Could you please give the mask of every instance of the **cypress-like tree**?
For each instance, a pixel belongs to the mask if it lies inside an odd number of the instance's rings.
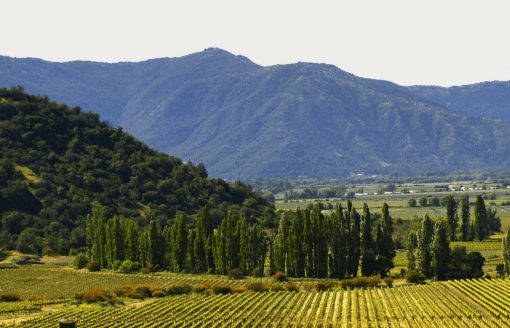
[[[506,276],[510,276],[510,227],[505,234],[502,240],[503,259],[504,263],[504,271]]]
[[[196,252],[195,251],[195,245],[197,237],[197,231],[194,227],[193,229],[189,229],[187,236],[187,247],[186,262],[187,272],[194,273],[200,272],[199,270],[199,266],[195,257]]]
[[[106,242],[105,215],[104,216],[105,208],[101,204],[97,202],[93,202],[91,214],[87,217],[86,226],[87,244],[89,252],[89,258],[97,263],[102,267],[107,267]]]
[[[288,215],[286,212],[282,212],[281,217],[279,222],[278,233],[277,232],[274,248],[274,253],[275,267],[276,271],[288,273],[289,262],[290,258],[290,238],[289,234],[290,226]]]
[[[319,203],[313,209],[310,216],[313,234],[314,245],[313,249],[315,274],[314,277],[321,278],[327,277],[328,273],[328,260],[327,237],[325,224],[325,220],[323,215]]]
[[[348,256],[348,277],[356,277],[358,273],[359,266],[360,250],[360,216],[354,208],[351,208],[350,215],[349,243]]]
[[[187,250],[187,231],[184,214],[182,213],[178,213],[174,222],[171,228],[170,237],[171,241],[171,245],[170,247],[172,255],[172,270],[175,272],[180,272],[185,269]]]
[[[347,271],[348,237],[348,232],[345,227],[345,220],[343,211],[341,204],[337,204],[335,210],[329,218],[327,231],[329,234],[328,241],[329,239],[330,267],[330,275],[332,278],[341,279],[345,278]]]
[[[138,261],[138,256],[139,244],[138,246],[139,239],[140,229],[138,225],[134,220],[130,219],[125,219],[125,225],[124,248],[125,251],[124,254],[125,259],[128,259],[132,261]]]
[[[417,240],[416,259],[417,269],[423,273],[427,277],[432,277],[433,274],[431,264],[432,266],[432,255],[430,247],[431,245],[434,229],[434,225],[431,219],[426,214],[424,218],[420,229],[417,234]]]
[[[471,234],[470,229],[470,213],[469,196],[465,196],[461,201],[461,219],[462,223],[461,224],[461,240],[463,241],[467,241],[471,240],[470,237]]]
[[[446,210],[446,217],[448,225],[448,229],[450,240],[455,241],[456,239],[456,232],[458,224],[457,207],[457,203],[451,194],[447,197]]]
[[[303,235],[303,240],[304,248],[306,255],[306,273],[307,277],[315,277],[314,254],[314,237],[310,217],[310,212],[307,210],[305,210],[304,222]]]
[[[373,275],[376,271],[377,267],[376,262],[376,255],[375,244],[372,235],[372,228],[371,217],[369,209],[365,202],[361,220],[360,233],[360,245],[361,267],[361,271],[363,276],[368,276]]]
[[[124,234],[122,225],[120,217],[115,216],[109,220],[106,225],[106,253],[108,261],[109,267],[113,267],[115,261],[124,261]]]
[[[210,238],[213,234],[214,229],[212,223],[210,216],[209,210],[207,206],[205,206],[199,211],[197,220],[196,233],[197,233],[193,247],[194,251],[194,257],[196,262],[196,266],[195,270],[198,272],[204,272],[212,269],[213,262],[212,253],[212,249],[209,244],[210,242]]]
[[[407,258],[408,262],[407,267],[408,270],[415,270],[417,269],[416,260],[416,252],[418,245],[417,234],[414,232],[410,232],[408,236],[407,243]]]
[[[438,280],[445,280],[447,277],[449,260],[450,254],[450,250],[448,236],[448,232],[444,222],[440,221],[435,223],[434,228],[434,233],[431,246],[432,254],[432,266],[434,277]]]
[[[377,256],[376,260],[379,273],[384,278],[388,273],[394,266],[393,260],[396,255],[393,238],[393,222],[391,217],[389,214],[389,208],[386,202],[385,204],[384,202],[382,212],[382,224],[378,227],[377,232],[376,245],[377,243]]]
[[[476,240],[477,239],[481,241],[485,239],[488,235],[487,218],[487,213],[484,201],[481,195],[478,195],[475,202],[474,215],[474,227]]]
[[[296,214],[291,222],[289,237],[290,249],[290,259],[292,271],[291,273],[296,277],[305,277],[305,270],[306,258],[303,235],[304,231],[304,227],[305,215],[304,211],[298,208]]]
[[[161,232],[157,224],[154,220],[151,220],[147,228],[147,244],[146,242],[147,248],[147,264],[155,265],[159,265],[159,266],[163,265],[164,250],[166,248],[162,242]],[[183,248],[186,249],[186,247]]]

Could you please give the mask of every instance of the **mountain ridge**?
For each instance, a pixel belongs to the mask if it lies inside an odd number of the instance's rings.
[[[0,86],[22,84],[31,92],[46,94],[55,99],[95,111],[114,125],[118,125],[155,148],[195,162],[204,162],[212,175],[230,179],[273,178],[302,176],[323,177],[341,177],[357,172],[380,174],[410,174],[434,171],[451,172],[503,169],[509,161],[504,155],[510,148],[503,136],[510,131],[510,91],[510,82],[503,82],[447,88],[428,86],[404,87],[388,81],[357,77],[333,65],[301,62],[293,64],[261,66],[242,56],[237,56],[216,47],[182,57],[154,59],[142,62],[109,64],[103,67],[96,63],[55,65],[47,62],[7,64],[0,57]]]

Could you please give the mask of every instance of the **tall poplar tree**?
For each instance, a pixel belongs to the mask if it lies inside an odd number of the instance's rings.
[[[368,207],[366,203],[364,205],[363,214],[361,218],[360,234],[360,247],[361,267],[361,271],[363,276],[368,276],[373,275],[376,271],[376,254],[375,245],[372,234],[372,230],[371,215]]]
[[[407,268],[409,270],[415,270],[417,269],[416,260],[416,251],[418,246],[417,233],[415,232],[410,232],[408,236],[407,243],[407,261],[408,259]]]
[[[477,239],[481,241],[485,239],[488,235],[487,214],[485,203],[481,195],[478,195],[475,202],[474,215],[474,227],[476,240]]]
[[[178,213],[174,222],[171,228],[171,233],[170,231],[171,239],[171,245],[170,247],[172,255],[172,270],[175,272],[180,272],[185,269],[187,250],[187,231],[184,214],[182,213]]]
[[[379,273],[384,278],[388,273],[394,266],[393,261],[396,255],[394,243],[393,238],[393,222],[391,217],[389,213],[389,208],[386,202],[385,204],[384,202],[382,210],[382,221],[380,226],[378,227],[377,232],[376,245],[377,243],[377,256],[376,260]]]
[[[97,202],[93,202],[91,214],[87,217],[86,226],[87,244],[89,252],[89,258],[99,264],[103,268],[107,267],[106,240],[105,213],[105,208],[101,204]]]
[[[445,280],[447,277],[449,260],[450,256],[450,250],[448,236],[448,232],[444,222],[440,221],[435,223],[434,228],[434,232],[431,246],[432,254],[432,268],[434,275],[435,279],[440,280]]]
[[[509,227],[502,240],[503,259],[504,263],[504,271],[506,276],[510,276],[510,229]]]
[[[471,240],[470,235],[471,237],[470,217],[470,213],[469,196],[465,196],[461,201],[461,238],[462,241],[467,241]]]
[[[360,252],[360,216],[355,209],[351,207],[350,215],[349,243],[350,246],[348,252],[348,277],[356,277],[358,273],[359,266]]]
[[[417,240],[416,259],[417,269],[423,273],[427,277],[432,277],[433,274],[432,269],[432,255],[430,247],[434,231],[434,225],[432,221],[427,214],[425,214],[421,227],[417,234]]]
[[[458,224],[457,207],[457,203],[451,194],[447,197],[446,210],[446,216],[448,227],[448,229],[450,240],[455,241],[456,239],[456,232]]]

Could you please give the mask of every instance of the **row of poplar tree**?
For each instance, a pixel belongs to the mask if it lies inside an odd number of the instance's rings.
[[[471,223],[470,214],[470,201],[468,195],[457,201],[452,195],[448,195],[446,203],[446,221],[448,233],[450,240],[454,241],[458,239],[457,234],[457,230],[460,229],[460,234],[459,239],[462,241],[483,240],[487,238],[491,231],[499,231],[501,228],[501,223],[499,217],[498,219],[496,209],[486,207],[484,200],[481,195],[478,195],[474,203],[474,219]],[[460,205],[460,228],[459,225],[459,220],[458,209]]]
[[[383,206],[379,224],[374,224],[369,208],[365,203],[361,216],[348,200],[347,209],[343,209],[339,203],[330,215],[323,215],[319,206],[314,207],[311,211],[298,209],[295,213],[291,212],[284,212],[280,220],[278,231],[274,238],[271,259],[272,270],[284,272],[290,276],[297,277],[331,278],[340,279],[357,276],[360,269],[362,276],[368,276],[378,274],[384,277],[394,265],[393,260],[395,256],[392,221],[386,202]]]
[[[330,215],[323,215],[319,206],[313,208],[282,213],[277,234],[266,232],[257,224],[251,224],[248,220],[237,213],[229,212],[217,227],[214,227],[207,208],[203,208],[199,211],[194,226],[188,226],[184,215],[178,213],[171,226],[160,227],[153,219],[146,227],[140,227],[137,222],[131,219],[117,216],[107,219],[104,208],[98,203],[93,203],[91,215],[87,218],[86,232],[87,236],[88,258],[104,268],[114,268],[126,260],[137,262],[142,266],[156,266],[176,272],[202,273],[207,272],[225,274],[234,269],[239,269],[243,274],[262,275],[268,262],[271,273],[280,271],[294,277],[334,278],[339,279],[356,276],[360,269],[363,276],[378,274],[385,277],[393,266],[394,250],[392,219],[385,203],[378,224],[374,224],[369,208],[366,204],[361,215],[353,208],[349,200],[347,209],[343,209],[339,203]]]
[[[92,212],[87,219],[86,232],[87,238],[88,258],[103,268],[114,268],[126,260],[137,262],[143,267],[151,266],[178,272],[188,272],[192,273],[213,272],[225,275],[229,269],[237,268],[248,274],[263,274],[266,257],[268,250],[268,238],[266,234],[258,224],[249,224],[246,218],[237,216],[231,211],[216,229],[212,226],[212,221],[206,206],[200,210],[194,227],[188,228],[184,214],[177,214],[173,224],[162,228],[152,219],[146,227],[142,228],[132,219],[116,216],[106,220],[104,213],[104,209],[99,203],[93,203]]]

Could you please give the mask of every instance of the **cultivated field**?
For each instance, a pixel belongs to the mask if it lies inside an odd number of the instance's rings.
[[[0,270],[0,294],[16,292],[25,300],[20,302],[0,302],[0,327],[56,327],[58,320],[68,318],[76,319],[79,327],[291,327],[508,327],[510,323],[510,279],[488,279],[441,282],[431,282],[425,285],[400,285],[396,287],[381,286],[362,289],[346,290],[336,287],[323,292],[301,288],[297,292],[285,291],[256,292],[250,291],[221,295],[196,293],[135,301],[126,301],[125,305],[103,305],[75,304],[72,299],[74,294],[95,288],[114,289],[119,286],[147,284],[161,286],[176,284],[202,285],[207,284],[240,287],[253,280],[233,280],[211,275],[196,276],[175,274],[141,275],[129,275],[107,272],[92,273],[45,265],[33,266]],[[269,283],[268,279],[260,278],[254,280]],[[307,282],[301,280],[295,283],[299,286]]]

